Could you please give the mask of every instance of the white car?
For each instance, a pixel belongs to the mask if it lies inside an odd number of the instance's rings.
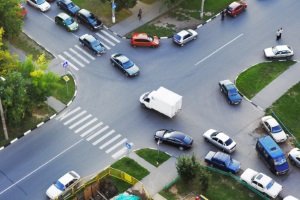
[[[177,33],[173,36],[173,42],[181,46],[182,46],[188,42],[196,39],[198,34],[197,32],[191,29],[187,29],[189,30],[183,30]]]
[[[27,4],[28,4],[38,9],[43,12],[44,12],[50,9],[51,7],[49,3],[44,0],[26,0]]]
[[[287,139],[287,135],[281,127],[279,123],[271,116],[265,116],[261,118],[261,120],[262,124],[265,129],[277,143],[285,142]]]
[[[289,158],[292,164],[298,167],[300,167],[300,149],[298,148],[293,148],[288,154],[288,158]]]
[[[299,200],[299,199],[293,196],[290,195],[286,197],[282,200]]]
[[[289,58],[293,56],[294,54],[294,53],[291,47],[287,45],[279,45],[277,46],[276,46],[264,49],[264,53],[266,58]]]
[[[236,142],[229,137],[229,136],[222,132],[217,131],[213,129],[208,129],[203,135],[204,139],[209,142],[216,146],[224,151],[225,151],[228,153],[232,153],[236,148]]]
[[[73,186],[80,178],[80,177],[75,171],[72,171],[68,172],[64,175],[61,177],[47,189],[46,194],[49,198],[53,200],[54,199],[58,198],[65,190],[71,186]]]
[[[249,168],[242,173],[241,178],[244,181],[259,191],[266,194],[271,197],[275,199],[282,190],[282,186],[273,180],[273,179],[266,175],[262,173],[256,172],[256,171]]]

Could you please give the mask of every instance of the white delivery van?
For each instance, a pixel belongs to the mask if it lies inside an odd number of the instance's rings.
[[[140,98],[140,103],[144,105],[146,107],[150,109],[153,109],[171,118],[181,109],[182,105],[182,96],[179,95],[163,87],[158,88],[158,89],[151,92],[144,93]]]

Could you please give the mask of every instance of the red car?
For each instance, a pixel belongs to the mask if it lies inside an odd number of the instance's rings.
[[[151,47],[158,47],[159,45],[159,38],[156,36],[152,36],[154,37],[149,36],[145,33],[134,33],[132,36],[131,41],[131,45],[134,47],[138,46]]]
[[[243,1],[236,1],[232,2],[228,7],[227,6],[226,13],[229,15],[234,17],[241,13],[243,11],[247,8],[247,4]]]

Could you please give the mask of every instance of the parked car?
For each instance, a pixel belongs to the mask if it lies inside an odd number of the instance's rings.
[[[26,0],[27,4],[36,8],[43,12],[44,12],[48,11],[51,7],[51,6],[47,1],[43,0]]]
[[[264,53],[266,58],[291,58],[294,54],[293,50],[290,46],[286,45],[278,45],[268,48],[264,49]]]
[[[75,20],[67,14],[65,13],[59,13],[55,18],[55,23],[59,25],[64,27],[67,31],[74,31],[78,30],[79,27],[77,22],[73,21]]]
[[[79,38],[80,43],[85,47],[86,47],[96,55],[100,55],[106,52],[104,45],[98,40],[93,36],[88,34],[85,34],[80,37]]]
[[[78,23],[82,23],[88,27],[89,29],[94,30],[98,30],[102,28],[103,26],[103,24],[101,20],[97,18],[94,14],[89,11],[85,9],[80,9],[76,14]]]
[[[131,41],[131,45],[134,47],[140,46],[147,47],[158,47],[159,45],[159,38],[156,36],[150,36],[145,33],[134,33],[132,36]]]
[[[23,4],[21,3],[18,4],[20,9],[20,14],[22,17],[22,18],[26,17],[28,11],[27,10]]]
[[[193,40],[197,39],[198,33],[195,31],[191,29],[187,29],[189,30],[183,30],[177,33],[173,36],[173,42],[181,46],[182,46],[187,43]]]
[[[228,172],[234,173],[235,174],[239,172],[240,168],[240,162],[237,161],[231,158],[231,156],[225,153],[221,152],[219,152],[209,151],[207,155],[205,157],[205,162],[212,166]]]
[[[241,178],[241,179],[254,188],[263,193],[264,193],[273,198],[276,198],[278,195],[282,190],[282,186],[273,180],[273,179],[266,175],[265,174],[256,172],[256,171],[249,168],[242,173]]]
[[[70,0],[59,0],[56,2],[58,7],[67,13],[72,16],[76,16],[74,15],[81,9]]]
[[[213,129],[208,129],[203,135],[204,139],[209,142],[216,146],[222,150],[227,152],[228,153],[232,153],[236,148],[236,142],[227,135],[225,133],[217,131]]]
[[[247,6],[246,2],[242,1],[236,1],[232,2],[228,7],[227,6],[226,13],[229,15],[234,17],[241,13],[243,11],[247,8]]]
[[[241,103],[242,99],[241,95],[240,95],[238,90],[234,84],[229,80],[224,80],[219,82],[220,91],[225,95],[229,104],[237,104]]]
[[[298,166],[296,167],[300,167],[300,149],[298,148],[294,148],[289,152],[288,157],[293,165]]]
[[[116,53],[111,55],[111,62],[113,66],[115,66],[123,72],[127,76],[135,76],[139,74],[139,67],[134,64],[131,60],[124,55],[119,53]]]
[[[79,176],[75,171],[71,171],[69,172],[68,172],[64,175],[61,177],[55,182],[47,189],[46,194],[51,200],[57,199],[63,192],[69,188],[70,188],[76,184],[80,178],[80,174]]]
[[[193,143],[193,139],[189,136],[187,134],[174,130],[162,129],[155,132],[154,139],[159,142],[164,143],[170,144],[175,146],[182,150],[191,148]]]
[[[286,196],[285,198],[282,199],[285,200],[299,200],[299,199],[293,196],[289,195],[290,196]]]
[[[268,133],[275,141],[275,142],[279,143],[284,142],[287,140],[287,136],[285,132],[283,130],[278,122],[271,116],[263,116],[261,120],[263,126]]]

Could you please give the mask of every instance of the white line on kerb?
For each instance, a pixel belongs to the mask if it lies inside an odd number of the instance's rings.
[[[195,62],[195,66],[199,64],[207,59],[222,49],[228,45],[236,40],[242,36],[244,35],[242,34],[239,35],[230,41],[228,42],[224,45],[219,48],[207,56],[196,63]]]
[[[13,184],[8,187],[0,192],[0,196],[1,195],[16,185],[30,176],[39,170],[43,167],[47,165],[47,164],[51,162],[55,159],[69,150],[78,144],[82,141],[84,140],[82,139],[80,140],[58,154],[43,164],[41,165],[37,168],[22,178],[17,181]]]

